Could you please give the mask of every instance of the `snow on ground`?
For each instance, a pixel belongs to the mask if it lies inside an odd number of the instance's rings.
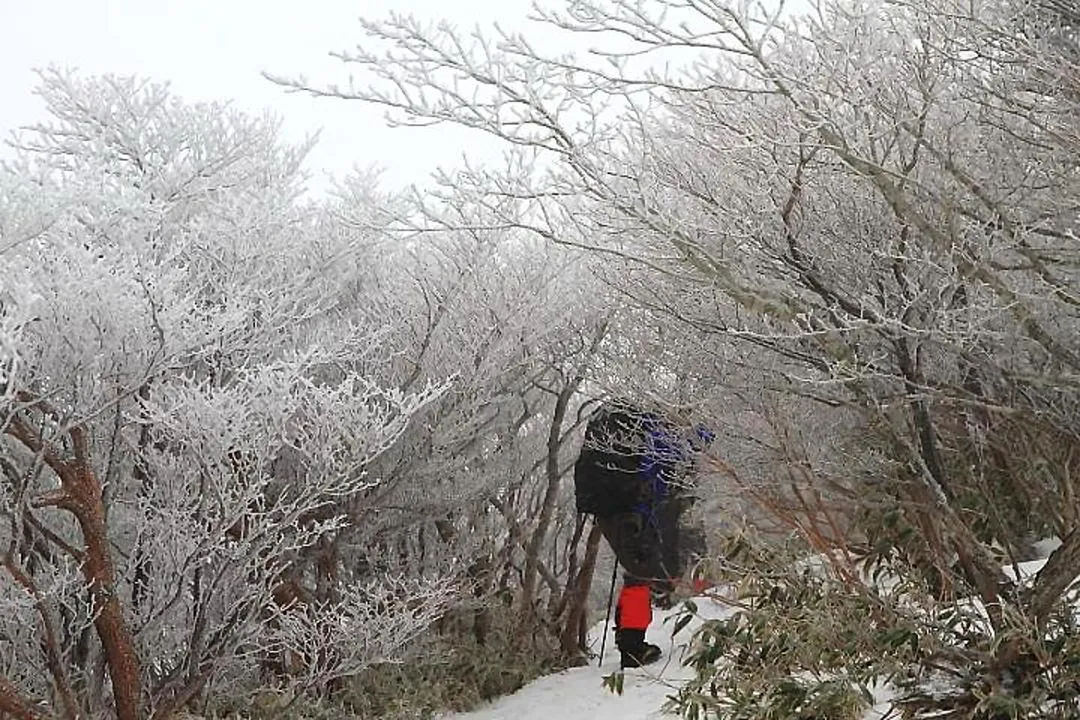
[[[681,606],[669,611],[657,612],[647,634],[648,641],[661,646],[665,656],[653,666],[625,671],[623,695],[616,695],[604,687],[603,678],[619,670],[619,655],[614,646],[614,629],[608,627],[604,665],[597,668],[595,658],[590,666],[572,669],[540,678],[513,694],[499,699],[475,711],[441,716],[442,720],[651,720],[677,717],[662,710],[668,699],[692,674],[681,662],[686,644],[693,632],[704,620],[724,618],[733,610],[718,597],[705,596],[693,599],[698,609],[697,618],[673,638],[671,634]],[[874,693],[876,705],[865,714],[866,720],[878,720],[892,716],[889,688],[877,688]],[[1039,571],[1044,563],[1044,559],[1019,564],[1017,569],[1007,565],[1004,571],[1012,577],[1018,568],[1020,577],[1029,578]],[[598,652],[604,625],[600,622],[590,633],[591,647]],[[1047,549],[1052,551],[1056,545],[1047,544]]]
[[[1045,557],[1037,560],[1019,562],[1016,566],[1010,565],[1003,566],[1003,572],[1011,579],[1015,581],[1019,578],[1027,584],[1040,572],[1047,561]],[[1019,576],[1016,572],[1019,571]]]
[[[664,657],[652,666],[624,671],[623,695],[617,695],[604,687],[603,678],[619,670],[619,653],[614,647],[614,629],[609,627],[603,666],[598,668],[595,657],[589,666],[571,669],[539,678],[518,691],[471,712],[440,715],[440,720],[667,720],[679,716],[664,711],[665,704],[681,685],[693,677],[692,671],[682,666],[681,660],[692,633],[706,620],[723,618],[731,614],[732,608],[718,597],[694,597],[698,616],[672,638],[672,631],[681,606],[668,611],[657,611],[647,633],[647,640],[662,647]],[[865,714],[865,720],[879,720],[892,717],[889,688],[879,688],[874,691],[876,705]],[[599,652],[603,622],[592,628],[589,637],[592,650]]]
[[[595,658],[590,666],[571,669],[537,679],[517,692],[471,712],[441,715],[441,720],[658,720],[679,717],[663,710],[668,698],[694,674],[681,663],[686,645],[694,630],[706,620],[724,618],[732,612],[731,607],[717,597],[699,597],[693,599],[698,609],[697,617],[672,638],[672,631],[681,606],[669,611],[658,611],[647,633],[647,640],[661,647],[665,655],[657,663],[643,668],[624,671],[623,695],[617,695],[603,686],[604,677],[619,671],[619,654],[614,648],[614,629],[609,627],[603,666],[598,667]],[[889,716],[889,694],[885,688],[875,693],[877,705],[866,713],[866,720],[878,720]],[[591,648],[599,652],[603,623],[598,623],[590,633]]]
[[[604,687],[603,678],[619,670],[619,655],[614,646],[614,629],[609,627],[603,666],[598,668],[595,658],[590,666],[571,669],[540,678],[513,694],[499,699],[484,707],[468,713],[445,715],[444,720],[648,720],[673,717],[662,710],[666,701],[692,674],[680,661],[687,642],[693,630],[705,620],[721,618],[732,612],[727,605],[716,599],[701,597],[695,599],[699,617],[684,628],[673,639],[672,630],[681,605],[670,611],[658,611],[647,633],[647,640],[661,647],[665,656],[654,665],[625,671],[623,695],[616,695]],[[593,650],[599,651],[603,623],[599,623],[589,635]]]

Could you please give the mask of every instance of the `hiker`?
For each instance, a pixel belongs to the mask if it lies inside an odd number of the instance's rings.
[[[582,450],[575,464],[575,490],[578,512],[592,514],[625,573],[616,608],[616,645],[620,651],[622,668],[636,667],[654,662],[660,657],[660,648],[645,641],[645,632],[652,619],[652,604],[670,607],[675,580],[683,574],[690,553],[704,554],[703,537],[695,534],[693,547],[682,547],[679,518],[692,502],[685,488],[685,478],[692,470],[692,452],[712,440],[712,434],[702,426],[688,436],[657,414],[645,412],[621,401],[603,404],[587,424]]]

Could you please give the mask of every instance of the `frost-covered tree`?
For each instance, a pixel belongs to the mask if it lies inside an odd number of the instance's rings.
[[[3,169],[0,244],[18,283],[4,299],[5,374],[0,447],[2,537],[0,710],[18,717],[61,716],[165,717],[196,694],[273,661],[306,684],[324,683],[359,666],[391,659],[440,614],[456,590],[448,576],[396,579],[392,572],[347,584],[333,601],[314,604],[292,592],[291,572],[301,557],[345,522],[340,506],[379,486],[368,466],[397,442],[412,419],[444,391],[440,384],[424,383],[407,390],[379,384],[368,370],[388,330],[350,291],[340,261],[364,250],[319,226],[319,213],[300,202],[302,148],[281,144],[273,119],[250,117],[221,105],[186,105],[161,86],[123,77],[88,78],[47,71],[39,88],[53,120],[16,138],[18,157]]]
[[[519,34],[468,35],[400,16],[365,24],[367,41],[341,59],[366,71],[373,84],[309,86],[312,92],[382,104],[399,123],[453,122],[504,140],[524,171],[475,178],[462,192],[498,212],[500,198],[517,197],[528,209],[514,224],[558,244],[583,246],[610,259],[619,290],[659,330],[613,341],[643,350],[628,356],[640,363],[656,361],[658,348],[669,348],[656,376],[713,383],[727,413],[740,413],[741,431],[766,449],[763,477],[789,472],[780,490],[743,482],[778,515],[833,558],[849,592],[861,587],[855,561],[896,563],[928,602],[973,595],[982,611],[957,614],[978,631],[969,637],[950,627],[916,651],[910,669],[919,680],[944,667],[958,691],[946,701],[992,717],[993,706],[1023,697],[1028,712],[1049,712],[1067,698],[1070,624],[1062,615],[1080,558],[1076,486],[1077,185],[1076,66],[1060,34],[1019,32],[1037,7],[1020,3],[824,2],[801,19],[751,3],[612,2],[571,2],[565,12],[538,10],[547,22],[594,39],[601,47],[585,59],[546,56]],[[1027,585],[1001,571],[1003,561],[1017,568],[1032,534],[1057,534],[1064,543]],[[731,478],[747,478],[730,441],[715,466]],[[703,686],[708,688],[710,661],[702,661]],[[913,698],[932,705],[915,682]]]
[[[378,311],[399,319],[405,330],[394,337],[381,374],[406,387],[438,377],[453,377],[452,387],[420,422],[414,424],[399,447],[379,460],[387,480],[337,548],[381,548],[372,562],[407,562],[419,569],[456,564],[471,578],[474,639],[486,643],[492,611],[510,603],[529,614],[514,616],[521,637],[534,636],[533,617],[542,632],[559,628],[569,608],[565,585],[576,575],[576,543],[566,544],[576,529],[574,516],[558,489],[567,478],[575,435],[577,390],[604,327],[602,307],[590,293],[591,284],[580,257],[537,240],[509,221],[518,211],[517,202],[507,199],[497,212],[475,199],[441,203],[432,193],[410,207],[398,208],[394,244],[386,246],[379,266],[368,271],[368,281],[392,301]],[[447,183],[468,183],[462,178],[446,178]],[[565,650],[577,650],[577,635]]]

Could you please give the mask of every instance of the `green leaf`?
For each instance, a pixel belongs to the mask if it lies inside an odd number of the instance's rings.
[[[624,673],[620,671],[611,674],[603,678],[603,686],[613,693],[621,696],[624,691]]]

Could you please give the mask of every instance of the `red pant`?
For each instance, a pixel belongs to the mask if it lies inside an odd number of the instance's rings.
[[[616,610],[616,629],[639,630],[644,631],[652,621],[652,614],[649,585],[629,585],[623,587],[620,593]]]

